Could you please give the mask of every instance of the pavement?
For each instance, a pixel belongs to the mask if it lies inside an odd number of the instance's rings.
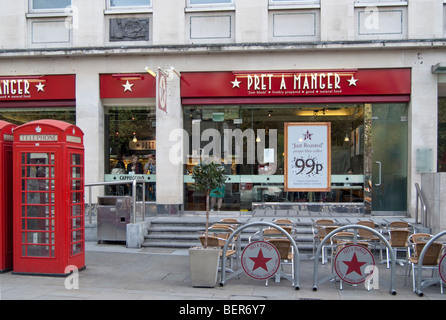
[[[131,249],[122,244],[99,244],[95,242],[86,242],[86,269],[79,272],[77,282],[74,277],[57,277],[18,275],[11,272],[0,274],[0,300],[147,300],[158,301],[162,300],[177,301],[169,311],[175,314],[188,310],[180,308],[190,307],[202,302],[211,303],[236,303],[241,300],[245,303],[260,303],[265,300],[274,301],[303,300],[378,300],[395,301],[400,300],[411,301],[446,300],[446,295],[440,294],[440,287],[436,285],[424,289],[422,298],[412,291],[412,279],[405,277],[406,267],[396,265],[396,296],[390,293],[390,273],[384,264],[378,264],[379,279],[369,292],[362,283],[356,286],[344,283],[341,291],[339,281],[329,281],[319,284],[316,291],[313,290],[313,277],[314,261],[309,254],[300,253],[300,283],[299,290],[295,290],[287,279],[281,279],[279,283],[271,279],[266,287],[265,281],[254,280],[243,273],[238,277],[230,279],[221,287],[218,282],[214,288],[195,288],[191,285],[188,250],[180,249],[147,248]],[[318,279],[322,279],[331,273],[331,263],[323,265],[318,262]]]

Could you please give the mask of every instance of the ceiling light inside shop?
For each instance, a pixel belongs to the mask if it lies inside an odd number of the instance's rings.
[[[313,116],[311,117],[318,116],[348,116],[352,115],[352,111],[351,108],[330,109],[323,108],[321,109],[314,109],[298,110],[296,113],[297,116]]]

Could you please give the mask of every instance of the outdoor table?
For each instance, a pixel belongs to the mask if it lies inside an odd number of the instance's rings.
[[[366,238],[363,238],[358,235],[355,237],[354,235],[350,236],[343,235],[339,236],[336,235],[336,234],[331,237],[331,238],[338,241],[339,242],[351,242],[355,243],[360,242],[369,242],[370,240]]]
[[[274,239],[281,238],[286,238],[286,236],[282,233],[275,233],[271,234],[263,234],[263,239],[268,238],[276,238]]]
[[[421,237],[417,239],[420,240],[416,243],[425,243],[429,242],[432,238],[433,237]],[[444,247],[446,244],[446,240],[441,240],[439,241],[437,240],[432,243],[435,243],[442,244]]]
[[[296,223],[292,223],[280,222],[272,222],[276,225],[281,226],[292,226],[292,227],[296,226]]]
[[[431,237],[420,237],[418,238],[419,242],[427,243],[425,242],[427,242],[431,239],[433,238]]]

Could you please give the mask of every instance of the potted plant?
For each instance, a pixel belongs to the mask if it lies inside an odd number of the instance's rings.
[[[208,247],[209,209],[209,200],[211,191],[216,188],[222,186],[225,182],[225,175],[223,167],[212,162],[208,163],[201,163],[193,168],[192,178],[194,179],[193,189],[204,193],[206,197],[206,214],[205,239],[203,247],[198,247],[190,248],[189,252],[192,286],[197,287],[214,287],[217,280],[218,270],[218,264],[220,248],[213,248]]]

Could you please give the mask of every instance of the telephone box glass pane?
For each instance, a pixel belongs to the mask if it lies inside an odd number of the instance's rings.
[[[70,225],[71,233],[71,255],[79,254],[84,252],[84,201],[83,203],[84,195],[84,172],[83,163],[84,161],[83,154],[72,153],[70,158],[71,186],[71,227]]]
[[[75,165],[81,165],[81,155],[77,154],[73,154],[72,159],[72,164]]]
[[[81,190],[81,181],[79,180],[73,180],[72,183],[72,189],[70,190],[76,191]]]
[[[41,218],[48,218],[48,211],[43,209],[45,208],[41,206],[27,206],[26,209],[26,214],[28,218],[36,218],[34,217]]]
[[[55,171],[54,165],[55,153],[22,153],[22,166],[21,170],[22,174],[22,198],[22,252],[23,256],[34,257],[54,257],[55,233],[54,201],[55,197],[54,191],[55,180],[53,180]]]
[[[81,214],[82,210],[81,212],[82,207],[79,205],[73,205],[72,208],[72,216],[77,216],[81,215]]]
[[[80,178],[81,176],[81,168],[77,167],[73,167],[72,172],[72,177],[75,178]]]

